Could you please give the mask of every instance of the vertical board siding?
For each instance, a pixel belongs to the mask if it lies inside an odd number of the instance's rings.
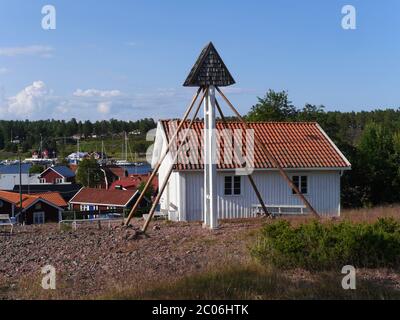
[[[306,197],[318,212],[322,215],[339,215],[340,199],[340,175],[338,171],[326,171],[314,172],[290,173],[289,174],[308,175],[308,181],[309,193]],[[218,217],[221,219],[248,218],[254,216],[254,212],[251,207],[258,204],[258,200],[247,177],[242,176],[242,195],[238,196],[224,196],[224,176],[234,174],[232,173],[223,173],[219,172],[217,181],[218,207]],[[255,172],[253,176],[256,184],[264,200],[267,205],[304,205],[298,196],[294,195],[285,180],[280,176],[278,172],[270,171],[263,172]],[[185,197],[185,209],[181,210],[181,216],[188,221],[203,221],[203,172],[185,172],[180,174],[186,177],[181,180],[185,185],[185,190],[181,189],[180,195]]]
[[[199,172],[189,173],[185,174],[186,194],[185,193],[186,203],[186,211],[185,213],[187,221],[203,221],[203,207],[204,191],[203,174]]]

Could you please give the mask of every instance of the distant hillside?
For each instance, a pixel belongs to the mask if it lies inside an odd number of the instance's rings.
[[[34,150],[51,150],[62,156],[67,155],[77,150],[77,140],[80,139],[80,150],[89,152],[92,151],[101,151],[103,140],[105,150],[111,157],[121,158],[123,140],[125,131],[129,136],[128,153],[144,153],[151,143],[145,141],[146,132],[156,127],[156,122],[152,119],[147,119],[137,120],[139,121],[122,121],[113,119],[106,121],[98,121],[93,123],[89,121],[82,122],[75,119],[68,121],[54,120],[32,121],[0,121],[0,159],[15,159],[19,147],[24,157],[29,157]]]

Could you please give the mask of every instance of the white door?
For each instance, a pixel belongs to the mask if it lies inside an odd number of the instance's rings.
[[[44,224],[45,222],[45,213],[43,212],[34,212],[33,215],[33,224]]]

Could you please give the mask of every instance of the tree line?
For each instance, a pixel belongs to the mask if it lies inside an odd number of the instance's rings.
[[[78,121],[74,118],[68,121],[63,120],[19,121],[12,121],[0,120],[0,149],[16,153],[18,146],[14,141],[19,141],[24,153],[32,149],[38,149],[42,140],[43,148],[48,148],[53,150],[57,150],[56,141],[69,138],[75,135],[79,135],[85,137],[89,137],[93,135],[102,136],[107,136],[124,132],[128,132],[137,131],[143,134],[156,127],[155,120],[147,118],[136,121],[124,121],[113,119],[93,122],[89,121]]]
[[[248,121],[314,121],[319,123],[352,164],[352,170],[345,173],[342,180],[342,200],[344,207],[366,207],[391,204],[400,202],[400,108],[394,109],[382,109],[370,111],[350,112],[326,111],[323,105],[306,104],[301,110],[292,104],[286,91],[278,92],[269,90],[264,97],[258,99],[258,103],[253,106],[246,117]]]

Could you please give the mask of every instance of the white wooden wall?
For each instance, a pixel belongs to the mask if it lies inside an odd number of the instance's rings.
[[[160,209],[169,211],[171,220],[188,221],[203,221],[203,171],[187,172],[173,172],[170,179],[169,184],[160,200]],[[307,175],[309,192],[307,197],[319,214],[336,216],[340,214],[340,171],[313,171],[298,171],[288,172],[289,175]],[[218,198],[218,217],[222,219],[251,217],[253,213],[252,206],[258,204],[257,198],[246,176],[242,176],[242,194],[238,196],[224,196],[224,175],[233,175],[233,172],[220,172],[218,174],[217,188]],[[277,171],[257,171],[252,175],[267,205],[303,205],[298,196],[294,195],[288,185]],[[164,133],[159,122],[156,136],[155,149],[166,151],[166,146]],[[160,187],[166,177],[172,159],[169,154],[160,168],[158,177]],[[153,168],[158,158],[155,151],[152,162]]]
[[[0,190],[13,190],[13,189],[15,185],[19,185],[19,174],[17,173],[15,174],[0,174]],[[23,185],[34,184],[38,184],[39,182],[39,174],[36,174],[30,175],[24,172],[21,176],[22,183]]]
[[[310,171],[308,172],[290,172],[290,174],[303,175],[308,175],[308,182],[309,194],[306,196],[320,215],[340,215],[340,171],[326,171],[322,172]],[[172,191],[176,196],[174,200],[178,207],[179,216],[179,220],[196,221],[203,219],[203,172],[186,172],[176,174],[180,183],[176,183],[177,189]],[[242,195],[238,196],[224,196],[224,176],[234,174],[219,172],[217,185],[218,195],[218,216],[222,219],[251,217],[253,213],[252,206],[258,204],[257,198],[246,176],[242,176]],[[262,172],[256,172],[253,176],[266,204],[271,205],[303,205],[298,196],[292,194],[291,190],[279,173],[274,171]]]

